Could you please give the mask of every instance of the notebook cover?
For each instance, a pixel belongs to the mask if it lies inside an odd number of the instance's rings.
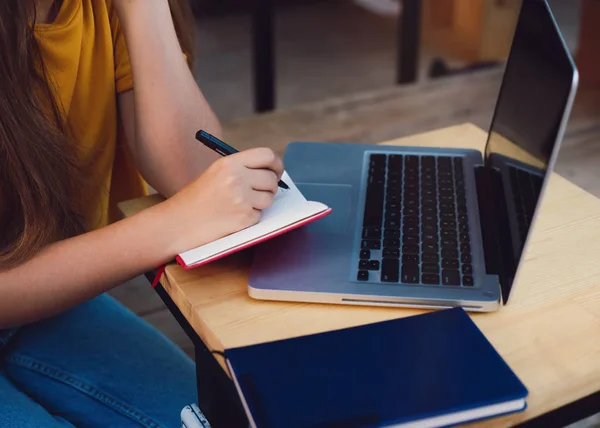
[[[332,427],[373,427],[397,424],[524,398],[528,391],[461,307],[405,318],[319,334],[227,350],[225,354],[237,380],[252,417],[259,428]]]

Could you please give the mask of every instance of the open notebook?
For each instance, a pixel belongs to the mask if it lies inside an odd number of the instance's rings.
[[[292,181],[288,174],[284,172],[282,180],[289,186],[288,190],[279,189],[272,206],[262,212],[261,221],[255,225],[202,246],[187,251],[178,255],[177,260],[180,265],[187,269],[191,269],[252,246],[302,226],[326,216],[331,212],[331,208],[319,202],[307,200]]]

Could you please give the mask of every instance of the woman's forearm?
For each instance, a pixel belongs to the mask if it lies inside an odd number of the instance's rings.
[[[26,324],[54,315],[109,290],[115,286],[146,271],[155,268],[173,257],[172,242],[168,240],[162,213],[164,207],[158,205],[127,219],[96,231],[57,243],[47,248],[32,259],[16,268],[0,272],[0,329]]]
[[[218,157],[196,141],[194,137],[197,130],[202,128],[219,136],[221,131],[219,122],[196,83],[184,57],[177,37],[167,0],[114,0],[114,4],[123,27],[129,53],[134,82],[135,130],[135,150],[138,166],[149,182],[166,196],[170,196],[201,173]]]

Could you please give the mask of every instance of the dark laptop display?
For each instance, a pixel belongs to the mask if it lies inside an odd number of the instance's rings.
[[[552,30],[555,24],[550,14],[546,13],[547,4],[538,0],[525,0],[514,38],[513,44],[490,131],[486,155],[486,165],[495,173],[493,199],[498,229],[496,233],[502,250],[500,255],[499,266],[504,298],[508,296],[539,199],[545,177],[555,152],[566,104],[571,93],[572,82],[570,78],[574,74],[575,66],[569,57],[564,54],[564,42],[558,33]]]

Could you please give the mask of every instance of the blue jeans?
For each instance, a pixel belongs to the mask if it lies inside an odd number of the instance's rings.
[[[107,295],[102,295],[56,317],[18,329],[9,339],[7,330],[0,333],[0,370],[0,428],[114,427],[181,427],[180,413],[184,406],[197,401],[194,364],[184,353],[156,330]]]

